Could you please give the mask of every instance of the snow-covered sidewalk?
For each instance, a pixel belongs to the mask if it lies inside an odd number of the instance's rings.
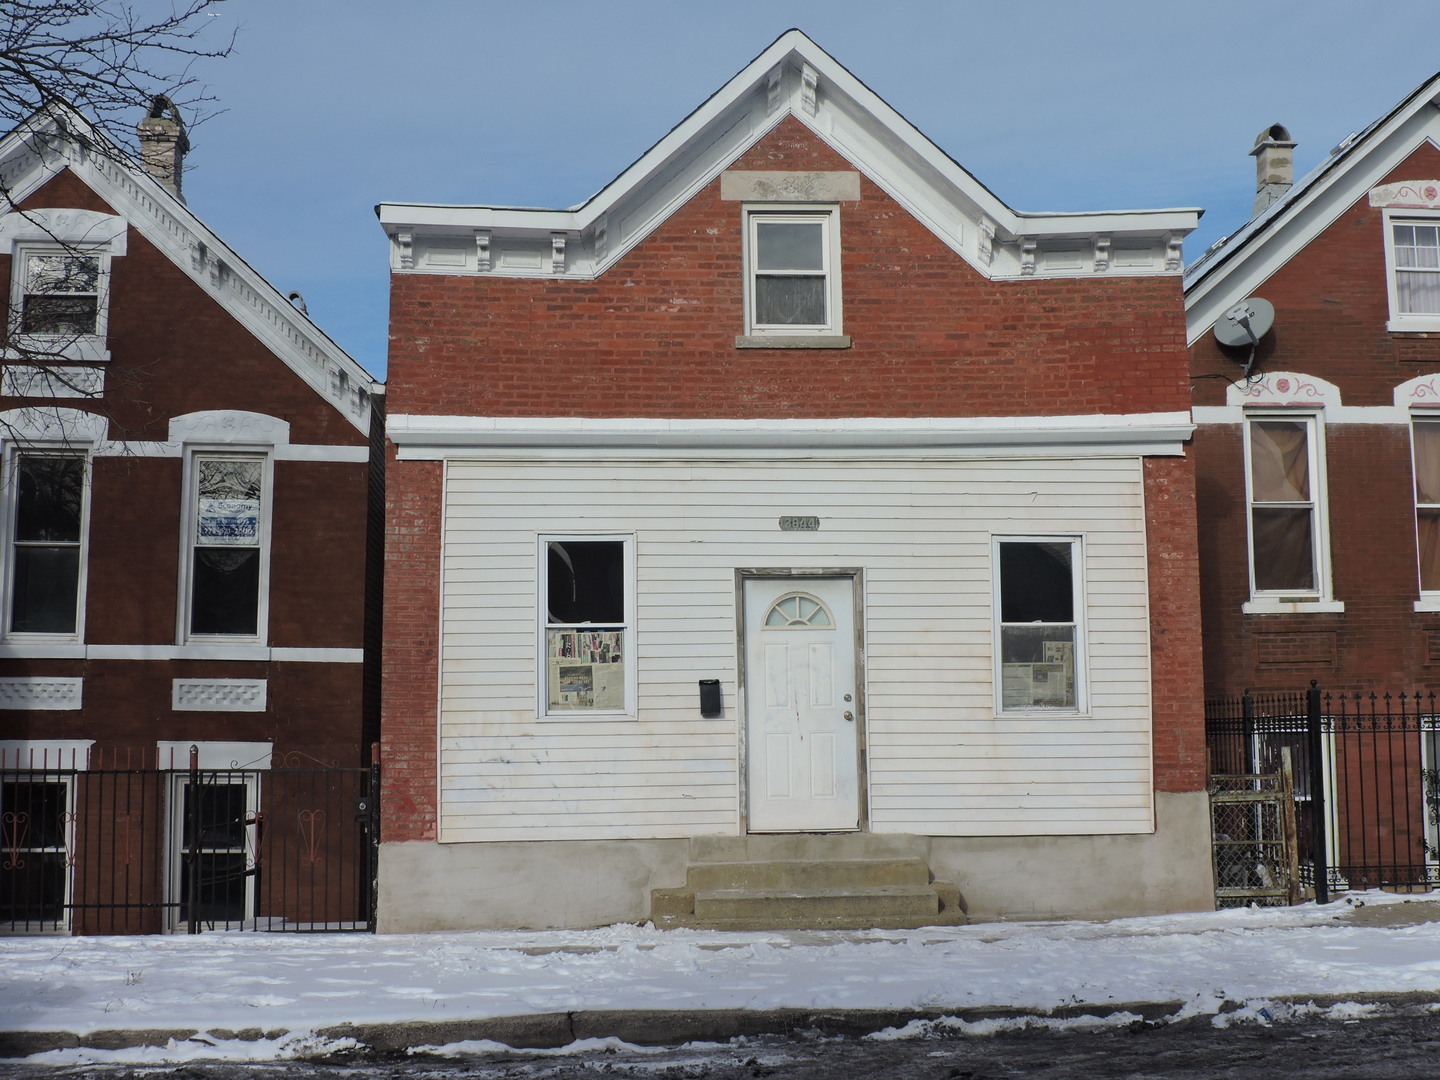
[[[1406,897],[1367,893],[1354,904],[1240,910],[1088,923],[992,923],[911,931],[743,933],[670,931],[621,925],[592,931],[500,932],[392,936],[213,933],[196,937],[0,938],[0,1030],[86,1034],[114,1029],[311,1032],[343,1025],[470,1021],[495,1017],[614,1010],[705,1010],[860,1009],[971,1014],[992,1007],[1047,1013],[1079,1004],[1098,1012],[1118,1003],[1165,1002],[1192,1012],[1217,1012],[1222,1002],[1397,993],[1440,996],[1440,923],[1411,921],[1435,916],[1440,896]]]

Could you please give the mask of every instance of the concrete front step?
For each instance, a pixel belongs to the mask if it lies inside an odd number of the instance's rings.
[[[859,886],[846,888],[791,890],[716,889],[695,892],[694,913],[697,920],[725,919],[746,920],[762,923],[777,919],[844,918],[931,920],[939,913],[940,903],[936,891],[928,885],[916,886]]]
[[[792,891],[888,886],[927,886],[930,880],[928,862],[919,858],[872,858],[868,859],[829,859],[815,860],[777,859],[742,862],[718,862],[692,863],[687,870],[687,887],[698,895],[702,891],[734,889]]]
[[[846,833],[751,834],[732,836],[699,836],[689,839],[690,864],[780,860],[818,860],[890,858],[929,858],[928,838],[911,834],[850,832]]]

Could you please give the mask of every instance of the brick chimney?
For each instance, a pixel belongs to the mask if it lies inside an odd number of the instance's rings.
[[[178,197],[182,197],[181,190],[184,157],[190,147],[179,112],[167,96],[157,95],[152,98],[147,115],[137,126],[142,164],[146,171]]]
[[[1256,158],[1257,178],[1252,218],[1258,216],[1267,208],[1284,196],[1292,187],[1294,179],[1293,149],[1297,144],[1283,125],[1277,123],[1258,133],[1250,154]]]

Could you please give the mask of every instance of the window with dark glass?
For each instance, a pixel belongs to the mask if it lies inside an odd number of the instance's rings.
[[[11,930],[39,930],[60,928],[66,920],[67,854],[69,827],[68,783],[64,780],[8,779],[0,783],[0,924]]]
[[[247,783],[208,782],[183,784],[183,842],[179,886],[180,910],[184,919],[192,916],[191,897],[195,897],[194,918],[207,923],[235,923],[248,917],[251,874],[247,848],[250,820]]]
[[[825,218],[758,215],[753,216],[754,232],[754,323],[756,327],[796,327],[817,328],[829,326]]]
[[[77,630],[86,460],[78,454],[49,454],[21,452],[15,456],[9,630],[13,633],[75,634]]]
[[[1077,708],[1077,579],[1075,563],[1076,542],[1070,538],[998,541],[999,581],[999,634],[1002,709]]]
[[[193,466],[194,477],[189,610],[189,632],[193,635],[258,636],[262,574],[264,458],[251,456],[196,455]]]
[[[1420,592],[1440,593],[1440,419],[1417,419],[1412,425]]]
[[[100,301],[100,256],[62,250],[53,252],[28,252],[23,257],[23,289],[21,297],[19,328],[21,333],[47,336],[72,337],[96,334],[98,330]]]
[[[1251,419],[1248,425],[1251,560],[1253,593],[1313,595],[1320,591],[1314,425],[1314,417]]]
[[[627,638],[627,542],[622,539],[553,539],[546,542],[543,593],[545,600],[545,704],[547,713],[583,710],[623,710],[626,706],[626,662],[630,651]]]

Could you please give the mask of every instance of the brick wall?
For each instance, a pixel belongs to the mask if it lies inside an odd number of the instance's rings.
[[[1247,689],[1303,689],[1313,677],[1329,690],[1440,689],[1440,667],[1430,656],[1429,643],[1440,635],[1440,614],[1414,612],[1418,580],[1409,432],[1407,426],[1328,423],[1325,430],[1330,540],[1335,598],[1346,604],[1343,614],[1242,615],[1241,606],[1248,597],[1248,555],[1242,432],[1238,425],[1208,425],[1196,435],[1206,688],[1212,694],[1235,694]],[[1421,375],[1440,372],[1440,335],[1390,333],[1382,211],[1360,199],[1254,291],[1276,305],[1275,327],[1258,349],[1258,372],[1295,371],[1336,383],[1345,406],[1390,406],[1395,386]],[[1223,405],[1228,381],[1239,377],[1239,364],[1206,333],[1191,349],[1196,405]],[[1426,144],[1376,183],[1440,175],[1440,150]]]
[[[722,201],[715,180],[596,281],[406,274],[392,275],[388,408],[391,414],[709,418],[1009,416],[1169,411],[1189,408],[1182,300],[1177,277],[1090,276],[1072,279],[988,282],[868,179],[861,177],[861,199],[840,206],[844,330],[854,341],[850,350],[736,349],[742,330],[741,203]],[[439,555],[441,470],[432,463],[392,462],[389,484],[384,710],[385,840],[434,839]],[[1157,785],[1167,791],[1203,787],[1203,729],[1199,726],[1197,628],[1192,614],[1195,590],[1192,477],[1187,461],[1165,461],[1147,471],[1147,521],[1152,534],[1151,591],[1156,649]],[[734,163],[741,170],[849,170],[850,164],[791,117]]]
[[[112,439],[165,440],[171,417],[198,410],[233,409],[266,413],[290,422],[292,442],[365,446],[368,439],[133,227],[125,255],[111,259],[106,392],[103,402],[64,401],[59,404],[98,411],[109,418]],[[84,677],[84,709],[77,712],[0,712],[0,738],[96,738],[100,747],[149,746],[165,738],[264,739],[347,765],[359,763],[361,664],[44,660],[0,660],[0,677],[47,674]],[[363,636],[367,469],[363,463],[281,461],[274,464],[269,643],[276,647],[361,648]],[[182,462],[178,457],[119,456],[93,459],[86,596],[86,641],[93,645],[175,645],[181,556]],[[171,713],[171,678],[268,678],[270,707],[262,714]],[[65,170],[24,201],[25,208],[68,207],[114,212],[74,174]],[[9,305],[9,250],[0,254],[0,305]],[[19,407],[22,399],[0,399],[0,410]]]
[[[1144,473],[1151,636],[1154,783],[1157,790],[1174,792],[1204,790],[1208,777],[1202,701],[1202,670],[1195,487],[1193,458],[1150,458],[1145,461]]]
[[[844,327],[855,345],[844,351],[735,349],[734,338],[742,332],[741,204],[721,200],[715,180],[597,281],[406,274],[392,276],[389,410],[394,415],[731,417],[958,416],[1144,412],[1189,408],[1178,278],[1095,277],[989,283],[876,186],[862,178],[860,201],[840,204]],[[790,118],[736,163],[738,169],[850,169],[850,165]]]

